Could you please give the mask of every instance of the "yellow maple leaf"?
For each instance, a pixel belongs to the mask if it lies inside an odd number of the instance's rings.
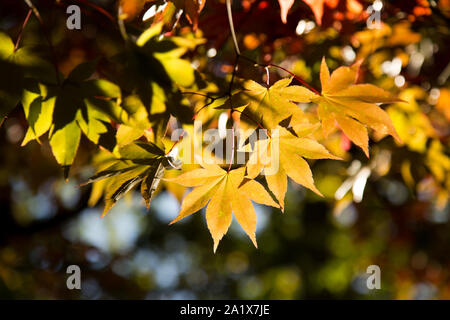
[[[279,122],[295,114],[302,113],[301,109],[292,102],[310,102],[314,93],[304,87],[295,85],[289,86],[293,78],[286,78],[278,81],[268,88],[262,86],[255,81],[249,80],[244,83],[244,91],[239,93],[237,99],[233,98],[232,103],[234,108],[245,105],[244,113],[259,117],[256,120],[260,122],[265,128],[269,129],[276,128]],[[254,129],[257,126],[253,123]]]
[[[287,175],[297,183],[307,188],[320,195],[321,194],[314,184],[313,176],[308,164],[304,158],[317,159],[341,159],[331,154],[328,150],[315,140],[307,137],[309,135],[319,127],[319,126],[305,123],[299,123],[288,129],[278,126],[278,131],[273,131],[270,138],[258,140],[255,144],[254,151],[251,155],[247,165],[249,178],[254,178],[265,168],[265,178],[269,188],[273,193],[277,199],[283,211],[284,208],[284,199],[287,188]]]
[[[202,164],[203,168],[191,170],[173,179],[166,179],[169,181],[175,182],[184,186],[194,188],[183,200],[180,212],[177,218],[173,220],[170,225],[198,211],[207,205],[206,212],[206,218],[208,227],[214,241],[214,253],[220,241],[227,231],[231,223],[233,214],[238,222],[250,238],[255,246],[257,246],[255,234],[256,230],[256,213],[251,202],[251,200],[261,204],[278,207],[264,187],[254,180],[245,178],[245,166],[228,172],[217,165],[207,164]]]
[[[356,63],[350,67],[344,66],[338,68],[330,75],[329,70],[324,58],[321,65],[320,76],[322,88],[321,95],[314,95],[310,100],[318,105],[318,115],[322,125],[323,131],[325,138],[337,126],[342,130],[349,139],[363,150],[367,156],[369,156],[368,143],[368,134],[367,127],[370,127],[378,133],[383,135],[388,134],[394,137],[397,141],[401,141],[387,113],[376,104],[383,103],[391,103],[401,101],[390,93],[380,88],[370,84],[356,84],[357,75],[361,62]]]

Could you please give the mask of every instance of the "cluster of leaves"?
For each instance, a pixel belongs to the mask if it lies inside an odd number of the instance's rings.
[[[310,8],[314,15],[316,22],[321,26],[325,8],[335,11],[339,12],[340,11],[338,7],[342,7],[338,1],[334,0],[303,0]],[[343,6],[345,9],[346,14],[352,17],[364,17],[363,12],[363,7],[358,1],[354,0],[345,0]],[[287,23],[287,17],[290,10],[294,4],[295,0],[279,0],[281,19],[283,23]]]
[[[183,200],[181,210],[175,222],[206,207],[206,220],[216,248],[231,224],[233,215],[256,246],[256,214],[251,201],[283,209],[288,177],[297,183],[321,195],[314,183],[312,172],[306,159],[341,159],[325,147],[331,134],[336,131],[362,149],[369,158],[369,132],[379,139],[389,134],[400,144],[409,138],[396,130],[389,115],[401,117],[395,110],[403,108],[408,97],[397,98],[392,94],[374,85],[358,83],[362,59],[349,66],[340,66],[330,74],[326,58],[321,59],[320,72],[321,93],[314,89],[294,73],[271,84],[269,68],[278,68],[271,64],[259,64],[238,52],[231,76],[223,83],[195,70],[188,58],[190,52],[206,41],[197,33],[173,37],[174,30],[169,28],[183,9],[194,31],[199,23],[199,14],[203,9],[205,1],[171,1],[153,20],[152,25],[125,38],[125,45],[120,52],[107,60],[105,69],[101,73],[96,60],[80,64],[65,76],[54,70],[53,65],[37,55],[33,48],[17,47],[6,33],[0,33],[0,66],[14,77],[14,82],[3,78],[0,88],[0,117],[4,117],[20,102],[29,125],[23,145],[33,140],[40,142],[46,132],[54,156],[59,164],[64,167],[66,178],[77,154],[82,134],[100,148],[93,163],[99,170],[87,183],[93,183],[90,204],[94,205],[103,197],[105,201],[104,215],[124,195],[138,185],[148,207],[161,180],[170,191],[170,184],[177,183],[184,187],[194,188]],[[193,118],[203,121],[210,128],[217,127],[218,115],[226,111],[229,120],[228,127],[246,129],[243,136],[233,134],[233,154],[222,166],[208,164],[202,161],[197,165],[181,165],[172,151],[178,149],[177,142],[168,143],[166,138],[177,126],[191,132]],[[429,153],[429,162],[433,172],[442,183],[448,183],[448,161],[436,139]],[[237,78],[237,64],[243,60],[265,68],[267,72],[265,85],[252,80]],[[119,5],[122,20],[131,21],[143,11],[146,1],[123,1]],[[328,7],[337,6],[333,1],[308,1],[318,23],[322,21],[324,2]],[[282,22],[287,22],[287,14],[294,1],[280,1]],[[274,138],[279,145],[278,168],[273,172],[272,157]],[[266,130],[266,137],[259,136],[255,144],[248,143],[249,135],[258,128]],[[247,164],[239,165],[234,160],[241,147],[248,156]],[[180,168],[185,172],[175,177],[165,171]],[[379,104],[391,104],[388,114]],[[225,93],[219,91],[223,84],[229,88]],[[355,1],[348,1],[347,6],[356,7]],[[439,168],[434,164],[434,160],[442,164]],[[265,183],[260,182],[264,175]]]
[[[119,19],[126,21],[132,21],[138,17],[142,16],[145,7],[147,3],[151,3],[153,7],[153,12],[150,14],[154,22],[161,22],[172,28],[175,27],[183,14],[192,26],[193,30],[196,30],[198,26],[200,12],[202,11],[207,1],[189,0],[177,0],[171,1],[149,0],[120,0],[119,5]],[[143,19],[147,19],[144,15]]]
[[[276,157],[278,164],[274,171],[265,174],[266,184],[277,200],[279,207],[283,210],[288,176],[297,183],[306,187],[320,195],[319,190],[315,187],[311,170],[304,158],[315,159],[339,159],[327,150],[313,135],[317,128],[321,128],[325,139],[335,127],[339,127],[346,135],[368,155],[368,126],[380,134],[389,134],[400,140],[387,113],[375,104],[399,101],[393,96],[384,90],[369,84],[355,84],[360,63],[347,67],[343,66],[335,70],[331,75],[324,59],[321,68],[322,93],[315,93],[304,86],[290,85],[292,78],[281,79],[269,87],[265,87],[251,80],[244,83],[243,88],[231,96],[225,105],[231,108],[231,113],[237,108],[245,131],[259,127],[269,130],[278,129],[278,135],[258,139],[246,167],[247,175],[237,174],[244,171],[240,168],[229,171],[226,175],[228,179],[237,180],[234,185],[249,184],[243,179],[255,179],[263,169],[273,168],[272,146],[273,140],[277,139],[279,149]],[[236,215],[242,216],[238,208],[230,210],[230,202],[224,197],[226,209],[214,206],[215,200],[208,205],[214,208],[207,211],[208,225],[215,241],[215,247],[229,226],[231,219],[231,211]],[[253,241],[256,228],[256,213],[249,206],[247,210],[248,221],[242,221],[242,217],[237,219]],[[183,201],[196,201],[195,210],[183,209],[176,221],[206,205],[209,197],[204,198],[196,194]],[[292,102],[317,104],[317,110],[309,108],[307,114]],[[174,180],[180,183],[185,179],[189,181],[190,173],[186,173]],[[212,219],[213,214],[221,216],[230,216],[224,222]],[[204,183],[205,190],[214,190],[209,183]],[[267,200],[253,200],[257,202],[269,204]],[[193,182],[188,182],[186,186],[198,186]],[[246,135],[240,141],[246,141]],[[194,175],[201,176],[200,172]],[[239,194],[238,189],[234,194]]]

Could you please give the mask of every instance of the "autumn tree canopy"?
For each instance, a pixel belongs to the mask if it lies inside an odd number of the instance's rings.
[[[449,1],[400,1],[399,5],[378,1],[337,0],[221,1],[167,1],[123,0],[116,2],[84,1],[26,1],[13,9],[23,15],[23,22],[0,31],[0,112],[4,127],[13,117],[26,118],[27,128],[20,144],[41,144],[44,151],[50,148],[66,179],[80,179],[80,167],[92,166],[96,172],[81,185],[91,185],[89,205],[94,206],[103,198],[105,215],[125,195],[137,188],[148,208],[155,193],[165,188],[182,202],[179,215],[172,223],[206,208],[206,221],[216,249],[234,217],[256,247],[256,215],[252,202],[274,207],[284,213],[288,179],[320,196],[330,196],[315,181],[310,165],[323,161],[362,161],[368,164],[348,171],[348,178],[335,193],[336,201],[349,200],[348,191],[353,188],[353,200],[360,202],[368,175],[397,174],[416,193],[426,188],[441,209],[447,206],[450,187],[449,128],[449,101],[448,30],[446,25],[449,14]],[[70,3],[80,7],[81,28],[69,29],[67,20],[76,18],[65,10]],[[432,56],[442,66],[440,75],[432,76],[426,73],[427,62]],[[433,27],[442,31],[443,38],[432,32],[426,21],[431,14],[437,16]],[[418,24],[426,26],[416,31]]]

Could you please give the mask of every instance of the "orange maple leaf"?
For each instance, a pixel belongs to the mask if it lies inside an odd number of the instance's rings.
[[[323,131],[325,138],[337,126],[341,129],[350,140],[357,145],[369,156],[368,143],[368,134],[367,127],[371,128],[381,135],[389,134],[399,142],[401,141],[387,113],[376,104],[400,102],[402,101],[388,92],[380,88],[370,84],[356,84],[357,75],[362,60],[349,67],[343,66],[337,69],[330,75],[329,70],[324,58],[321,65],[320,76],[322,91],[321,95],[314,95],[311,101],[318,105],[318,115],[322,125]]]

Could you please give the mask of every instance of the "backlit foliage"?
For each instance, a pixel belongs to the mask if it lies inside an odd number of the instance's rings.
[[[206,220],[214,242],[214,251],[230,226],[233,215],[256,247],[256,213],[251,201],[285,210],[285,196],[288,189],[288,178],[322,196],[321,188],[315,184],[309,162],[318,159],[350,160],[349,152],[352,143],[361,149],[370,161],[365,172],[378,172],[379,177],[388,173],[389,166],[383,171],[382,149],[373,157],[369,149],[370,139],[396,145],[391,149],[402,148],[419,155],[420,161],[412,164],[408,158],[399,159],[402,177],[411,188],[419,190],[424,182],[434,185],[432,196],[441,208],[447,205],[450,186],[450,159],[448,155],[449,103],[448,71],[430,90],[410,83],[394,69],[409,66],[413,72],[421,72],[415,57],[401,47],[407,42],[410,51],[427,54],[427,43],[410,26],[415,18],[426,15],[429,9],[411,13],[414,19],[399,19],[390,25],[382,23],[381,28],[349,33],[350,46],[341,51],[337,45],[322,51],[317,45],[324,41],[339,42],[350,21],[364,23],[367,16],[360,1],[349,0],[338,6],[338,1],[280,1],[280,19],[287,25],[291,13],[300,12],[320,25],[304,34],[267,38],[263,30],[237,29],[240,46],[247,49],[242,54],[232,41],[217,35],[217,47],[204,48],[210,34],[208,22],[201,23],[202,12],[219,8],[225,17],[225,7],[213,1],[170,1],[144,23],[137,21],[150,5],[164,5],[157,1],[120,0],[118,7],[118,29],[110,41],[110,49],[65,68],[55,61],[51,37],[46,47],[49,52],[43,53],[41,46],[25,41],[30,27],[47,24],[40,15],[33,13],[29,25],[24,27],[22,43],[14,32],[0,32],[0,68],[5,75],[0,81],[0,117],[4,118],[17,107],[21,107],[29,126],[21,145],[34,141],[49,145],[56,161],[64,168],[65,179],[80,152],[80,142],[85,136],[95,147],[87,164],[95,166],[98,172],[85,183],[93,183],[90,204],[94,205],[103,198],[105,206],[103,215],[130,190],[138,186],[148,208],[154,194],[164,187],[183,200],[179,215],[173,223],[206,207]],[[218,128],[222,115],[226,118],[225,128],[232,129],[232,149],[229,157],[222,158],[211,153],[203,139],[206,129]],[[220,72],[212,72],[208,58],[235,49],[235,60],[221,66]],[[202,157],[198,162],[182,163],[179,158],[192,145],[200,145]],[[253,9],[263,17],[268,1],[243,1],[244,12]],[[247,141],[260,129],[267,133],[252,144]],[[261,160],[278,158],[277,171],[268,173],[274,163]],[[194,119],[202,122],[203,130],[195,135]],[[246,154],[246,164],[236,162],[239,151]],[[298,54],[298,47],[308,46],[308,57]],[[275,64],[281,60],[290,61],[288,67]],[[272,154],[275,138],[278,145],[277,155]],[[188,144],[176,141],[186,134]],[[217,160],[219,164],[206,163],[205,158]],[[177,129],[184,133],[171,140]],[[448,16],[448,8],[436,8]],[[309,7],[313,14],[302,10]]]

